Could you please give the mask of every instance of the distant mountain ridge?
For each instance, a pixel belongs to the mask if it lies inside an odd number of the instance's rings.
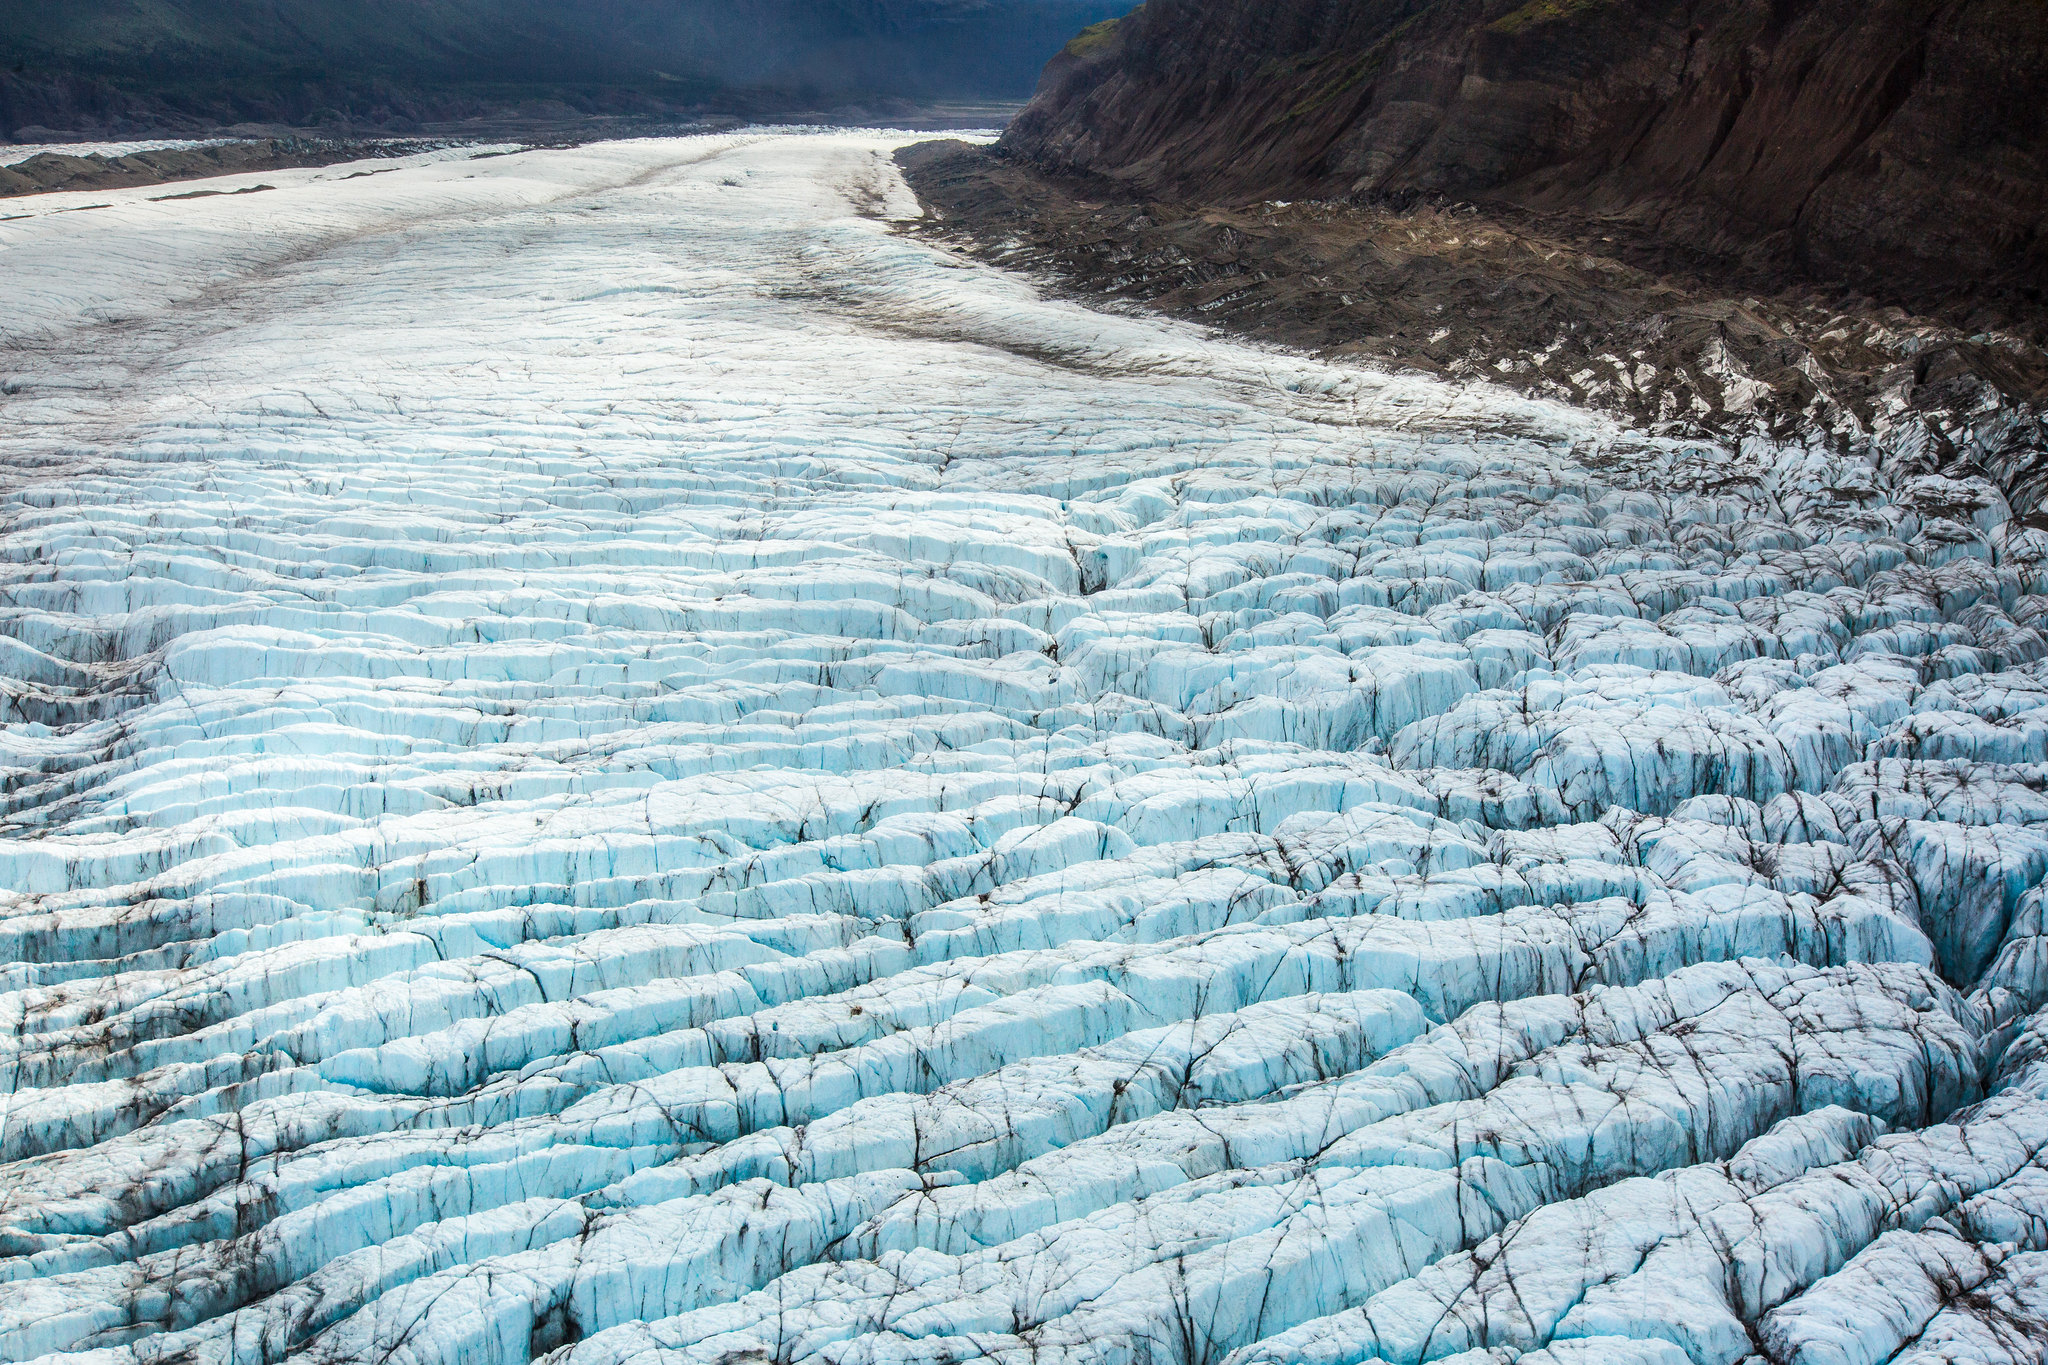
[[[1429,195],[1588,215],[1647,233],[1679,249],[1926,292],[1958,284],[2038,306],[2048,282],[2048,3],[2030,0],[1152,0],[1121,22],[1090,29],[1054,59],[1032,104],[1012,125],[1001,146],[1040,165],[1111,177],[1139,193],[1213,199],[1347,198],[1389,201]]]
[[[682,104],[716,99],[1020,98],[1029,93],[1045,60],[1077,29],[1128,7],[1117,0],[86,0],[0,0],[0,137],[25,125],[77,126],[117,118],[306,121],[331,110],[375,118],[378,111],[580,93],[601,102]]]

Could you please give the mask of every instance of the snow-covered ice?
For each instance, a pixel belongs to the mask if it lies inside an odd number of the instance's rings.
[[[923,1363],[1642,1365],[2042,1360],[2048,1315],[2048,545],[1983,481],[1880,485],[1864,465],[1816,450],[1685,445],[1493,390],[1354,370],[1069,303],[911,238],[892,134],[752,132],[264,174],[265,193],[153,202],[145,190],[44,198],[0,230],[0,1069],[0,1357],[87,1365]]]
[[[161,139],[157,140],[92,142],[57,144],[0,144],[0,166],[13,165],[47,154],[79,157],[94,156],[117,158],[143,152],[163,150],[183,150],[218,144],[221,140],[196,140]]]

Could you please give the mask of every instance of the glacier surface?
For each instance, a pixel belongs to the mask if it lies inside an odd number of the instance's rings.
[[[143,191],[40,197],[0,229],[0,1068],[0,1358],[80,1365],[664,1365],[1101,1362],[1105,1365],[1693,1365],[2041,1361],[2048,1331],[2048,542],[1982,481],[1881,482],[1825,450],[1688,446],[1487,388],[1359,371],[1075,305],[894,230],[917,212],[880,133],[750,132],[267,173],[264,192],[151,202]]]

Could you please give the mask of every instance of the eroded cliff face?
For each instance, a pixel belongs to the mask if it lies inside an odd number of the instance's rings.
[[[1152,0],[1120,23],[1083,34],[1048,69],[1036,99],[1005,135],[1004,148],[1046,165],[1112,176],[1143,193],[1215,199],[1448,197],[1592,214],[1705,258],[1842,279],[1912,302],[1967,288],[2009,306],[2038,306],[2048,267],[2048,8],[2036,0],[1170,0]]]

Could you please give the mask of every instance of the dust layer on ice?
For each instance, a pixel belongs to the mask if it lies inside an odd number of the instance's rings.
[[[1880,485],[1865,467],[1817,451],[1686,447],[1496,392],[1334,368],[1150,320],[1092,314],[892,233],[914,209],[878,135],[761,133],[272,176],[273,194],[160,202],[118,191],[92,212],[1,224],[0,783],[0,1356],[92,1364],[1102,1361],[1120,1364],[2039,1361],[2048,1332],[2048,544],[1978,480]]]

